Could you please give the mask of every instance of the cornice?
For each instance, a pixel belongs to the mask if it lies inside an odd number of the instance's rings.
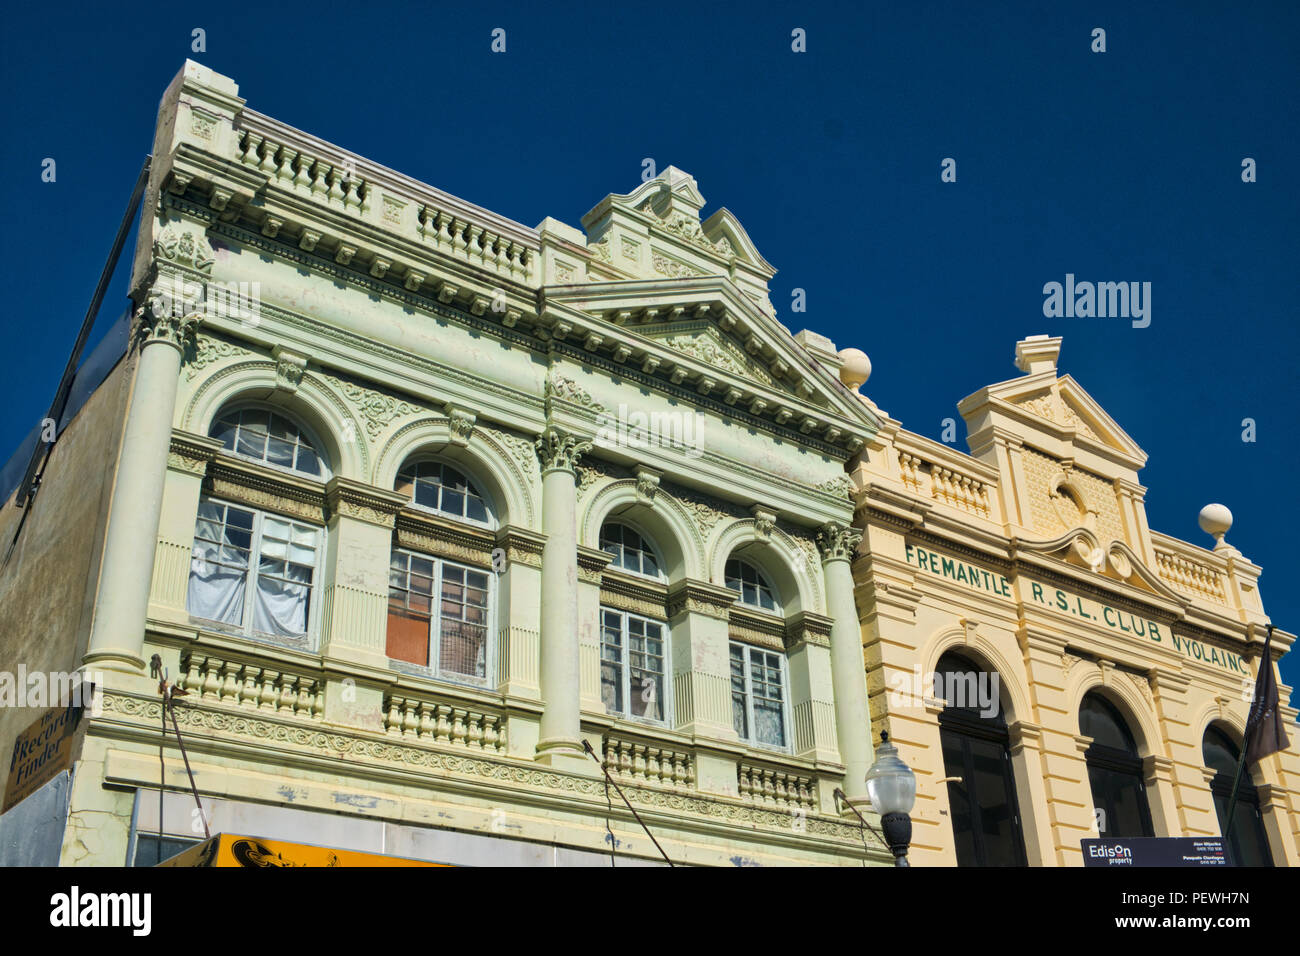
[[[408,496],[335,475],[326,482],[325,495],[329,513],[362,520],[392,530],[398,512],[410,502]]]
[[[578,577],[581,582],[601,584],[603,574],[607,566],[612,560],[612,556],[608,552],[579,545],[577,549],[577,557]]]
[[[321,524],[327,523],[328,513],[324,484],[308,478],[241,459],[224,452],[217,452],[208,465],[204,485],[208,493],[216,497],[225,498]]]
[[[704,581],[689,579],[685,579],[676,583],[669,588],[666,601],[668,618],[672,619],[683,613],[696,613],[726,621],[730,610],[738,596],[733,590]]]
[[[396,515],[394,525],[398,545],[424,553],[485,567],[492,567],[491,555],[497,537],[488,530],[454,522],[445,518],[407,506]]]

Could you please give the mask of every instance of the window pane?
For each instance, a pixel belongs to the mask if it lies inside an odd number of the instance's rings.
[[[730,665],[734,728],[741,739],[748,739],[749,733],[747,715],[747,702],[744,653],[738,645],[730,645]]]
[[[601,668],[601,696],[608,713],[619,714],[624,712],[622,652],[622,623],[620,615],[605,610],[602,615]]]
[[[187,607],[190,613],[202,618],[237,626],[243,624],[244,602],[251,536],[248,530],[252,525],[253,513],[220,503],[204,500],[199,506],[187,593]]]

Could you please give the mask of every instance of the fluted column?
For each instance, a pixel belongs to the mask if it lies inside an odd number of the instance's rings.
[[[92,630],[83,663],[98,669],[136,674],[143,670],[144,631],[153,570],[179,374],[185,340],[193,334],[202,318],[199,312],[186,312],[180,303],[163,299],[156,299],[137,312],[142,342],[121,446],[104,547]]]
[[[580,656],[578,618],[578,569],[575,466],[579,457],[593,446],[586,441],[549,426],[535,445],[542,467],[542,525],[547,538],[542,551],[539,685],[543,704],[536,759],[554,766],[586,771],[595,766],[582,751],[580,733]]]
[[[832,680],[835,702],[836,733],[841,757],[845,765],[844,792],[851,802],[866,801],[865,775],[872,762],[873,747],[866,689],[865,668],[860,629],[854,597],[851,561],[862,536],[861,531],[831,522],[821,528],[817,537],[823,563],[828,613],[833,619],[830,636]]]

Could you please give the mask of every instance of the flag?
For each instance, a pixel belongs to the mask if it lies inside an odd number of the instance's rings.
[[[1273,627],[1269,624],[1263,651],[1257,668],[1258,672],[1251,707],[1248,715],[1245,732],[1245,766],[1250,766],[1266,756],[1287,748],[1289,744],[1282,716],[1279,710],[1279,696],[1274,667],[1270,652],[1270,646]]]

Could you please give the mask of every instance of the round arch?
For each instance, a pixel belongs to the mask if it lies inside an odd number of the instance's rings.
[[[529,492],[530,478],[524,474],[511,455],[482,429],[474,428],[467,442],[454,441],[447,417],[419,419],[402,426],[386,443],[377,456],[373,472],[373,484],[388,489],[394,487],[398,471],[414,455],[424,454],[460,467],[479,484],[481,491],[488,497],[496,526],[512,524],[533,528],[536,517],[532,497]]]
[[[599,548],[600,529],[608,520],[625,522],[649,538],[657,550],[669,581],[677,581],[686,578],[699,579],[704,577],[702,551],[689,516],[677,501],[661,491],[657,493],[651,505],[637,496],[636,483],[630,480],[620,480],[601,488],[587,503],[579,523],[579,543],[587,547]]]
[[[197,389],[183,410],[180,428],[206,435],[219,413],[228,407],[245,402],[270,406],[301,422],[323,445],[322,451],[332,474],[363,481],[368,471],[368,452],[360,425],[339,397],[311,375],[304,375],[297,388],[291,392],[276,386],[276,365],[270,362],[254,361],[230,366],[210,377]],[[343,441],[341,436],[353,435],[357,440]]]
[[[781,600],[783,617],[803,611],[826,614],[819,583],[820,563],[783,531],[775,528],[766,539],[759,537],[754,519],[741,519],[726,527],[714,542],[710,564],[710,582],[725,587],[725,566],[728,559],[734,557],[750,561],[767,575],[776,589]]]
[[[1070,702],[1072,718],[1077,730],[1078,714],[1084,698],[1088,693],[1096,691],[1119,710],[1133,735],[1140,756],[1167,756],[1159,744],[1161,738],[1154,714],[1131,681],[1118,676],[1122,672],[1112,671],[1109,679],[1104,680],[1099,667],[1072,669],[1071,678],[1067,685],[1067,698]]]
[[[917,657],[922,666],[922,674],[934,673],[940,659],[947,651],[955,651],[971,658],[973,662],[998,674],[1001,702],[1008,712],[1004,715],[1008,726],[1029,719],[1032,712],[1028,695],[1011,662],[991,641],[979,634],[977,628],[970,633],[963,627],[952,627],[937,632],[921,649]]]

